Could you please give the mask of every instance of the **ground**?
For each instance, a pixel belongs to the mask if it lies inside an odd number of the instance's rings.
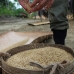
[[[11,18],[0,19],[0,34],[5,32],[12,31],[12,30],[15,31],[28,32],[40,31],[41,32],[50,32],[51,30],[50,29],[50,25],[49,24],[37,26],[32,26],[27,24],[29,23],[39,21],[41,20],[37,19],[36,20],[34,19],[18,18],[11,17]],[[69,24],[70,28],[69,27],[68,32],[66,40],[66,46],[67,46],[73,49],[74,51],[74,44],[73,46],[74,42],[74,20],[70,19],[67,20],[69,20]],[[52,44],[54,43],[53,39],[51,40]]]

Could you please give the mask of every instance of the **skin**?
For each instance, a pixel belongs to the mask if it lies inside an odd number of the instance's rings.
[[[19,2],[25,10],[29,13],[30,13],[41,10],[43,7],[47,10],[50,8],[51,8],[52,4],[53,4],[54,0],[35,0],[31,3],[30,4],[29,0],[18,0]],[[31,8],[29,8],[24,4],[27,3],[27,5]]]

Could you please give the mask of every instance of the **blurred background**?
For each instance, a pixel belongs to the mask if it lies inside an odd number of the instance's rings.
[[[9,17],[11,16],[16,17],[20,17],[29,18],[33,18],[36,17],[34,18],[38,17],[39,13],[40,12],[35,12],[31,14],[28,14],[21,6],[18,1],[19,0],[0,0],[0,17]],[[72,18],[74,18],[74,1],[73,0],[69,0],[68,10],[68,14],[71,15]],[[31,3],[33,0],[30,0]],[[40,14],[42,14],[41,11]]]

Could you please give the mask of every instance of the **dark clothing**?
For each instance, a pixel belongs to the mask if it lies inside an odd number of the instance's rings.
[[[74,0],[69,0],[69,9],[73,14],[74,12]]]
[[[54,0],[54,2],[51,8],[50,10],[49,8],[49,14],[50,28],[52,29],[56,29],[61,30],[68,29],[69,28],[68,21],[67,16],[66,18],[67,14],[68,4],[68,0]]]
[[[49,15],[50,27],[53,32],[53,38],[55,42],[55,44],[60,44],[64,45],[65,43],[65,39],[67,34],[67,30],[69,27],[67,16],[68,4],[68,0],[54,0],[54,2],[50,9],[49,10]]]
[[[54,30],[53,28],[52,32],[53,30],[53,38],[55,42],[55,44],[60,44],[65,45],[65,40],[67,33],[67,29],[63,30]]]

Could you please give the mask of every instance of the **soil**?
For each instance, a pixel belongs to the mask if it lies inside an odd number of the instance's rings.
[[[4,19],[0,18],[0,34],[4,33],[5,32],[11,31],[22,32],[32,32],[36,31],[43,32],[50,32],[51,31],[50,26],[49,24],[48,24],[37,26],[28,25],[28,23],[39,21],[41,20],[39,19],[35,19],[21,18],[16,18],[13,17],[9,18],[2,18]],[[66,40],[66,46],[67,46],[73,49],[74,51],[74,44],[73,46],[74,42],[74,20],[71,18],[67,19],[69,20],[69,24],[70,28],[69,27],[68,32]],[[54,44],[54,42],[52,38],[51,41],[48,43]]]

